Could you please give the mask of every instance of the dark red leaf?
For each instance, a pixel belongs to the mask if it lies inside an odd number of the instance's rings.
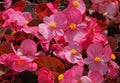
[[[8,41],[9,42],[13,41],[15,37],[14,36],[5,34],[4,36],[7,42]]]
[[[23,1],[17,1],[13,6],[14,10],[19,11],[23,11],[25,7],[25,2]]]
[[[35,9],[36,16],[37,15],[40,19],[41,20],[44,18],[42,17],[49,16],[53,13],[52,12],[47,6],[46,3],[41,3],[37,5]]]
[[[41,57],[35,60],[35,61],[38,65],[40,67],[46,67],[50,69],[52,71],[59,72],[60,73],[64,72],[65,68],[63,63],[58,59],[53,57]]]
[[[35,18],[37,19],[33,19],[26,25],[31,26],[38,26],[38,23],[39,25],[42,21],[42,20]]]
[[[13,52],[12,48],[10,43],[6,42],[0,45],[0,55],[4,54],[5,53],[9,53]]]
[[[108,42],[110,45],[113,51],[114,51],[118,48],[118,44],[116,40],[111,36],[109,36],[108,38],[107,36]]]

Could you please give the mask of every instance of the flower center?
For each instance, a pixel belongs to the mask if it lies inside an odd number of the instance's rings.
[[[101,58],[97,57],[95,58],[95,62],[101,62]]]
[[[79,6],[79,4],[78,0],[75,0],[73,3],[74,6],[77,7]]]
[[[70,25],[71,30],[72,29],[76,29],[77,27],[77,25],[73,23],[71,24]]]
[[[19,66],[24,66],[25,65],[25,61],[21,60],[19,60],[18,63]]]
[[[77,50],[75,49],[71,49],[71,52],[73,55],[77,54]]]
[[[113,53],[111,56],[111,59],[115,60],[116,58],[116,57]]]
[[[103,16],[106,17],[107,16],[107,12],[103,13]]]
[[[27,24],[30,22],[27,20],[24,22]]]
[[[95,32],[95,28],[92,28],[92,32]]]
[[[50,22],[50,27],[52,28],[56,28],[56,24],[52,22]]]
[[[64,76],[64,74],[60,74],[58,77],[58,81],[59,81],[63,80]]]

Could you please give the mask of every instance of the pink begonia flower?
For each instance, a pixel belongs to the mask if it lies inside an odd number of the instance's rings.
[[[85,36],[83,40],[82,38],[82,42],[81,40],[80,43],[83,49],[87,49],[88,46],[93,43],[97,43],[98,42],[104,44],[102,45],[106,45],[108,42],[106,38],[102,33],[103,32],[102,28],[98,25],[96,21],[98,20],[94,19],[91,19],[89,23],[88,24],[87,28],[86,29],[86,38]]]
[[[88,48],[86,52],[87,52],[87,56],[89,57],[85,58],[85,63],[89,65],[89,69],[92,70],[100,71],[103,75],[104,74],[106,73],[108,69],[107,62],[110,61],[110,58],[112,54],[112,51],[109,45],[107,45],[104,47],[103,48],[102,44],[98,43],[95,43],[91,44]]]
[[[69,62],[73,64],[77,63],[79,65],[83,66],[84,64],[84,62],[82,56],[80,52],[82,51],[81,46],[76,42],[72,42],[68,44],[69,45],[65,47],[65,50],[67,50],[67,53],[65,53],[65,59]]]
[[[76,66],[78,65],[74,66],[70,69],[68,70],[63,74],[60,74],[58,77],[59,82],[62,83],[80,83],[78,82],[82,83],[80,82],[85,83],[92,83],[92,82],[90,78],[86,76],[82,76],[83,72],[83,67],[81,66]]]
[[[32,16],[30,12],[24,12],[22,14],[25,19],[26,19],[26,23],[28,20],[28,22],[32,20]]]
[[[11,6],[12,2],[12,0],[4,0],[4,5],[5,9],[7,9]]]
[[[98,71],[96,71],[92,70],[94,71],[90,71],[88,72],[88,76],[92,81],[92,83],[102,83],[104,78],[102,74]]]
[[[68,21],[68,25],[67,25],[64,37],[65,37],[65,40],[70,41],[74,41],[78,42],[84,38],[86,34],[84,30],[85,29],[87,25],[81,22],[82,20],[82,16],[80,12],[80,11],[75,8],[71,7],[72,8],[68,8],[64,10],[65,15],[66,14]]]
[[[12,69],[17,72],[22,72],[28,69],[29,67],[29,65],[30,61],[27,57],[23,56],[19,58],[14,60],[12,64]]]
[[[114,61],[110,61],[108,68],[108,75],[109,77],[114,79],[118,77],[119,75],[119,68],[120,68]]]
[[[99,12],[100,13],[102,13],[104,17],[105,16],[106,16],[111,19],[114,19],[114,16],[117,14],[119,6],[118,4],[118,0],[98,0],[100,1],[96,0],[91,0],[93,3],[92,8]]]
[[[32,62],[30,59],[25,56],[18,56],[18,55],[14,53],[10,53],[8,54],[4,54],[0,56],[0,64],[2,64],[8,66],[8,69],[9,67],[12,71],[13,70],[17,72],[21,72],[27,70],[33,71],[37,69],[37,64]],[[12,58],[11,59],[11,57],[12,57]]]
[[[2,17],[5,21],[3,25],[2,26],[3,28],[7,27],[11,27],[10,28],[16,31],[20,30],[25,27],[26,27],[29,22],[29,21],[31,18],[29,14],[27,18],[25,15],[26,14],[19,11],[15,11],[14,9],[10,8],[11,9],[6,9],[8,10],[4,11]],[[25,17],[24,18],[24,16],[25,16]]]
[[[14,59],[18,59],[19,57],[14,53],[10,53],[8,54],[4,54],[0,56],[0,64],[2,64],[6,65],[10,67]],[[12,58],[11,59],[11,57],[12,57]]]
[[[46,53],[49,49],[50,42],[47,40],[41,40],[40,42],[41,46]]]
[[[43,18],[44,22],[44,23],[39,24],[39,31],[41,35],[42,33],[42,35],[45,39],[50,40],[55,36],[57,35],[58,36],[63,36],[64,34],[64,28],[66,27],[67,21],[65,14],[61,12],[57,12],[53,14],[49,17],[47,17],[47,16]]]
[[[58,12],[58,11],[50,1],[48,4],[47,2],[47,7],[54,13]]]
[[[10,8],[6,10],[5,10],[2,15],[2,19],[4,20],[8,20],[9,19],[9,15],[16,12],[15,11],[15,10],[11,8]]]
[[[25,39],[24,42],[23,40],[18,51],[18,54],[22,56],[23,55],[28,57],[32,60],[34,60],[35,56],[35,54],[37,51],[37,46],[35,42],[33,40],[29,39]]]
[[[69,53],[65,50],[64,49],[64,45],[62,44],[53,44],[50,48],[52,51],[53,49],[53,54],[57,57],[62,58],[60,59],[65,60],[65,53]]]
[[[83,14],[84,14],[86,10],[86,8],[85,4],[83,0],[68,0],[69,4],[68,7],[74,7],[80,11],[82,15]]]
[[[45,67],[43,67],[39,69],[38,74],[38,83],[54,83],[54,77],[51,71],[47,68]]]

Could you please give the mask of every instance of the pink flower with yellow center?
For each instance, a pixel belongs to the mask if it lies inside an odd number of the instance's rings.
[[[66,51],[65,55],[65,59],[70,63],[74,64],[78,63],[76,64],[83,66],[84,64],[84,63],[81,53],[80,54],[81,50],[82,50],[80,45],[76,42],[71,42],[67,45],[69,46],[66,46],[64,50]]]
[[[81,12],[77,9],[73,7],[72,7],[65,9],[63,12],[65,13],[68,20],[68,22],[65,33],[64,38],[65,36],[66,41],[70,41],[68,42],[74,41],[78,42],[84,38],[86,34],[84,29],[85,29],[87,25],[84,23],[82,23],[82,17],[83,19]]]
[[[28,69],[29,69],[29,65],[30,61],[27,57],[23,56],[19,58],[14,60],[13,64],[12,65],[12,69],[17,72],[22,72]]]
[[[62,12],[57,12],[53,14],[49,17],[45,17],[43,18],[44,22],[44,23],[39,24],[39,33],[42,34],[42,35],[45,39],[50,40],[56,36],[59,37],[64,35],[65,28],[67,23],[67,20],[65,14]]]
[[[85,63],[89,65],[89,69],[92,70],[100,71],[103,75],[104,74],[106,73],[108,68],[107,63],[109,61],[110,61],[112,53],[112,51],[109,45],[107,45],[104,47],[103,48],[102,44],[98,43],[94,43],[90,45],[87,49],[87,56],[89,57],[85,58]]]
[[[80,11],[82,15],[83,14],[84,14],[86,10],[85,4],[83,0],[68,0],[69,2],[69,6],[67,7],[74,7]]]

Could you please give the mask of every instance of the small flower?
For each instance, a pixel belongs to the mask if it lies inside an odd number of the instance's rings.
[[[92,70],[100,71],[103,75],[104,74],[107,72],[108,66],[107,67],[107,62],[110,61],[111,57],[110,59],[112,52],[112,51],[109,45],[104,46],[106,47],[101,46],[103,45],[99,43],[96,43],[92,44],[88,47],[87,52],[87,56],[89,57],[85,58],[85,63],[89,65],[89,69]]]

